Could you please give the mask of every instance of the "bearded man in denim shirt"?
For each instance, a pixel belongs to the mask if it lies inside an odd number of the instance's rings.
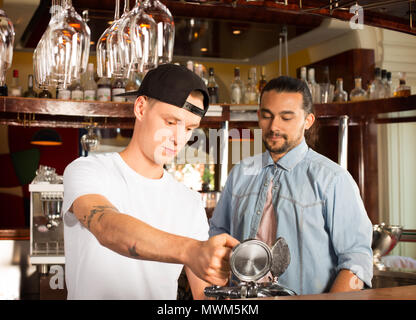
[[[270,81],[262,91],[258,113],[259,126],[262,130],[262,137],[266,152],[243,160],[231,170],[220,199],[210,221],[210,236],[226,232],[241,241],[248,239],[259,239],[271,245],[277,237],[283,237],[287,241],[291,256],[291,262],[288,268],[279,279],[280,284],[293,290],[298,294],[312,294],[359,290],[366,285],[370,288],[373,272],[371,242],[372,242],[372,225],[366,213],[357,185],[347,170],[308,147],[304,137],[305,131],[311,128],[315,120],[311,95],[306,84],[300,80],[289,77],[280,77]]]

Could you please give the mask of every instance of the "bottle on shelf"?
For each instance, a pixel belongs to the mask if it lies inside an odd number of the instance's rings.
[[[71,100],[75,100],[80,101],[84,99],[84,93],[83,89],[81,85],[81,81],[82,80],[78,79],[74,81],[70,89],[71,91]]]
[[[385,87],[382,81],[381,73],[381,69],[379,68],[375,68],[375,75],[374,79],[371,83],[368,88],[368,95],[369,99],[381,99],[385,98]]]
[[[244,94],[244,98],[245,96],[244,102],[248,104],[258,104],[258,98],[259,98],[257,86],[256,73],[256,67],[251,67],[248,74],[248,79],[245,90]]]
[[[265,66],[262,66],[261,71],[261,77],[258,83],[258,91],[260,95],[263,89],[267,83],[265,73]]]
[[[193,61],[189,60],[188,62],[187,60],[187,69],[193,72],[194,72],[194,65]]]
[[[406,73],[404,72],[400,72],[398,73],[399,77],[399,85],[395,91],[394,94],[395,97],[406,97],[411,95],[411,90],[410,86],[407,86],[406,83]]]
[[[0,87],[0,96],[8,96],[8,88],[6,84],[2,85]]]
[[[125,97],[119,97],[115,95],[121,94],[126,92],[125,86],[126,88],[126,83],[125,79],[119,76],[116,76],[112,78],[111,85],[111,91],[112,101],[117,102],[124,102],[126,101]]]
[[[34,82],[34,78],[32,74],[31,74],[29,75],[28,76],[28,90],[23,93],[24,98],[25,97],[29,97],[36,98],[38,96],[36,92],[34,91],[33,86]]]
[[[343,88],[343,78],[337,78],[336,83],[336,88],[334,92],[334,101],[337,102],[347,102],[348,100],[348,94]]]
[[[83,88],[84,90],[83,94],[84,100],[90,101],[94,101],[97,100],[97,83],[95,82],[94,75],[94,64],[90,63],[88,65]]]
[[[209,70],[209,75],[207,88],[208,90],[210,102],[210,104],[218,104],[219,102],[218,85],[215,79],[214,70],[214,68],[210,67]]]
[[[301,67],[300,74],[300,80],[304,82],[308,87],[309,89],[309,87],[307,79],[307,68],[305,67]]]
[[[351,90],[350,95],[350,100],[353,101],[359,101],[366,100],[367,98],[367,94],[365,90],[363,89],[362,88],[362,79],[360,78],[355,78],[355,88]]]
[[[100,101],[111,101],[111,83],[110,79],[106,77],[103,77],[99,79],[97,83],[97,100]]]
[[[139,88],[141,82],[139,78],[138,74],[136,71],[132,71],[130,74],[130,75],[126,84],[125,90],[126,92],[137,91]],[[137,97],[126,97],[126,101],[131,102],[135,102],[136,98]]]
[[[392,76],[391,72],[387,72],[387,77],[386,94],[386,98],[388,98],[392,97]]]
[[[243,92],[243,85],[240,76],[240,69],[241,68],[237,67],[234,70],[234,78],[231,84],[231,103],[234,104],[239,104],[242,102]]]
[[[207,87],[208,84],[208,79],[204,77],[203,66],[202,64],[196,64],[195,67],[195,72],[204,82]]]
[[[66,100],[70,100],[71,98],[71,91],[69,87],[65,88],[63,88],[57,89],[57,99]]]
[[[12,83],[8,91],[9,95],[10,96],[21,97],[22,95],[22,88],[19,83],[19,73],[17,69],[13,70],[13,74]]]
[[[38,98],[44,98],[51,99],[52,97],[52,93],[45,87],[41,89],[43,90],[38,94]]]
[[[312,102],[315,103],[321,103],[321,93],[320,86],[315,80],[315,70],[314,68],[310,68],[308,71],[308,83],[309,89],[311,93],[312,97]]]

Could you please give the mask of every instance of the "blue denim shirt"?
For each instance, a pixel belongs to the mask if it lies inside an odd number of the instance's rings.
[[[309,148],[304,140],[275,163],[268,152],[244,159],[231,170],[225,187],[210,221],[210,236],[226,232],[241,241],[255,238],[262,215],[269,183],[273,179],[272,198],[277,220],[277,237],[284,237],[290,249],[291,259],[289,267],[279,279],[279,283],[293,290],[298,294],[314,294],[328,292],[340,269],[349,269],[370,288],[373,274],[372,253],[371,247],[372,239],[372,225],[367,215],[356,183],[348,172],[332,161]]]

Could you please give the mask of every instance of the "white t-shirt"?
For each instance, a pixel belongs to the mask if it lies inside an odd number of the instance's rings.
[[[200,195],[178,182],[165,170],[161,179],[149,179],[140,175],[127,165],[118,153],[107,153],[77,159],[67,166],[64,173],[64,200],[63,204],[66,271],[66,281],[69,299],[177,299],[177,281],[184,265],[139,260],[123,256],[101,245],[92,233],[80,223],[73,213],[68,211],[75,199],[86,194],[100,194],[106,197],[121,213],[128,214],[160,230],[200,240],[208,239],[208,223]]]

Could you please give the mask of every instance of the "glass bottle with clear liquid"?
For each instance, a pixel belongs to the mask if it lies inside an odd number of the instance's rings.
[[[360,101],[367,100],[367,95],[365,90],[363,89],[362,88],[362,79],[360,78],[355,78],[355,88],[351,90],[350,95],[350,100],[353,101]]]
[[[234,104],[239,104],[242,102],[243,92],[243,85],[240,76],[240,68],[236,67],[234,70],[234,78],[231,84],[231,103]]]
[[[84,85],[84,100],[90,101],[94,101],[97,100],[97,83],[95,82],[94,73],[94,64],[90,63],[87,68],[86,79]]]
[[[35,92],[33,88],[34,80],[34,78],[32,74],[28,75],[28,90],[24,92],[23,96],[26,97],[36,97],[38,96],[36,92]]]
[[[348,94],[343,88],[343,78],[338,78],[336,81],[336,88],[334,92],[334,102],[347,102],[348,100]]]
[[[12,83],[9,89],[9,96],[21,97],[22,95],[22,88],[19,83],[19,73],[17,69],[13,70],[13,74]]]

